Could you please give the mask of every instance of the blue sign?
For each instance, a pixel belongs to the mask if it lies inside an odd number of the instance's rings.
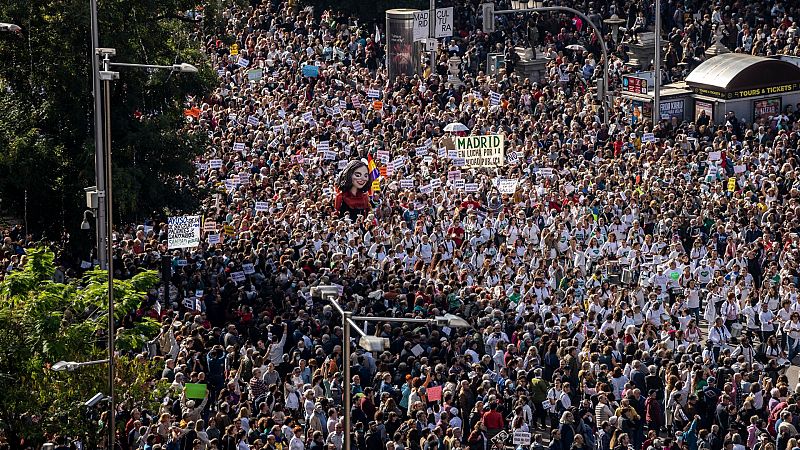
[[[319,67],[315,65],[304,65],[302,68],[302,72],[303,76],[312,77],[318,77],[319,75]]]

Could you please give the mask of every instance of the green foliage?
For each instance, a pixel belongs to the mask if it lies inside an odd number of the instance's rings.
[[[22,34],[0,33],[0,147],[0,196],[3,200],[2,208],[21,218],[27,191],[30,228],[58,232],[65,226],[74,230],[80,222],[80,214],[84,208],[83,187],[94,185],[93,104],[90,58],[89,2],[85,0],[32,0],[24,2],[0,2],[0,19],[22,26]],[[198,74],[172,74],[162,71],[120,68],[120,79],[112,86],[112,144],[117,218],[132,219],[168,208],[192,210],[198,198],[185,188],[177,189],[175,180],[190,174],[192,160],[205,144],[205,136],[178,133],[184,124],[183,103],[188,95],[205,96],[215,83],[216,76],[200,48],[204,44],[190,36],[202,36],[217,19],[197,23],[186,18],[185,12],[194,9],[198,3],[192,0],[99,1],[100,46],[116,48],[115,61],[166,65],[187,61],[201,69]],[[216,14],[214,7],[209,7],[205,14]]]
[[[13,274],[0,284],[0,380],[3,384],[3,393],[0,397],[0,432],[13,444],[23,437],[30,443],[40,442],[45,433],[57,431],[69,435],[87,435],[91,441],[97,432],[96,426],[84,420],[83,402],[98,392],[107,392],[107,365],[85,366],[74,372],[54,372],[48,368],[57,361],[87,361],[107,358],[105,349],[99,345],[107,329],[107,273],[93,270],[81,281],[63,285],[52,281],[54,254],[46,249],[36,249],[29,252],[29,259],[23,270]],[[152,375],[163,369],[151,360],[123,356],[139,349],[159,332],[159,324],[151,319],[136,322],[132,328],[118,330],[115,343],[122,354],[116,361],[117,375],[116,382],[121,399],[137,405],[156,406],[167,386],[151,383]],[[148,291],[157,282],[157,274],[146,271],[130,280],[114,282],[115,316],[118,320],[139,308]]]

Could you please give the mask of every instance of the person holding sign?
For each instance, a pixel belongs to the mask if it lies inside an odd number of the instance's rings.
[[[336,185],[338,192],[334,201],[334,207],[340,216],[348,216],[354,223],[359,215],[364,215],[371,210],[371,205],[369,199],[369,192],[373,181],[368,169],[367,164],[359,160],[354,160],[349,162],[342,172],[338,176]]]

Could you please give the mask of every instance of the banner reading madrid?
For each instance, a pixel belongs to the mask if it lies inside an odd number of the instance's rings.
[[[501,135],[486,135],[482,136],[473,136],[459,137],[455,138],[455,146],[459,158],[463,158],[465,162],[464,167],[470,168],[479,167],[495,167],[505,165],[504,150],[504,137]]]
[[[193,216],[180,216],[168,218],[168,249],[188,248],[197,247],[200,242],[200,224],[201,220],[198,214]]]

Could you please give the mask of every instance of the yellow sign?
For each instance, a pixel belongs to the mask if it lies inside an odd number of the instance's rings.
[[[230,50],[230,55],[235,56],[239,54],[239,48],[238,44],[235,43],[231,45]]]
[[[380,189],[380,184],[378,180],[374,180],[372,183],[372,188],[370,189],[374,192],[378,192],[382,189]]]
[[[231,237],[235,236],[235,231],[233,226],[231,225],[226,225],[223,227],[224,233],[227,236],[231,236]]]
[[[727,191],[730,192],[734,192],[736,188],[736,178],[732,177],[730,177],[729,179],[728,177]]]

